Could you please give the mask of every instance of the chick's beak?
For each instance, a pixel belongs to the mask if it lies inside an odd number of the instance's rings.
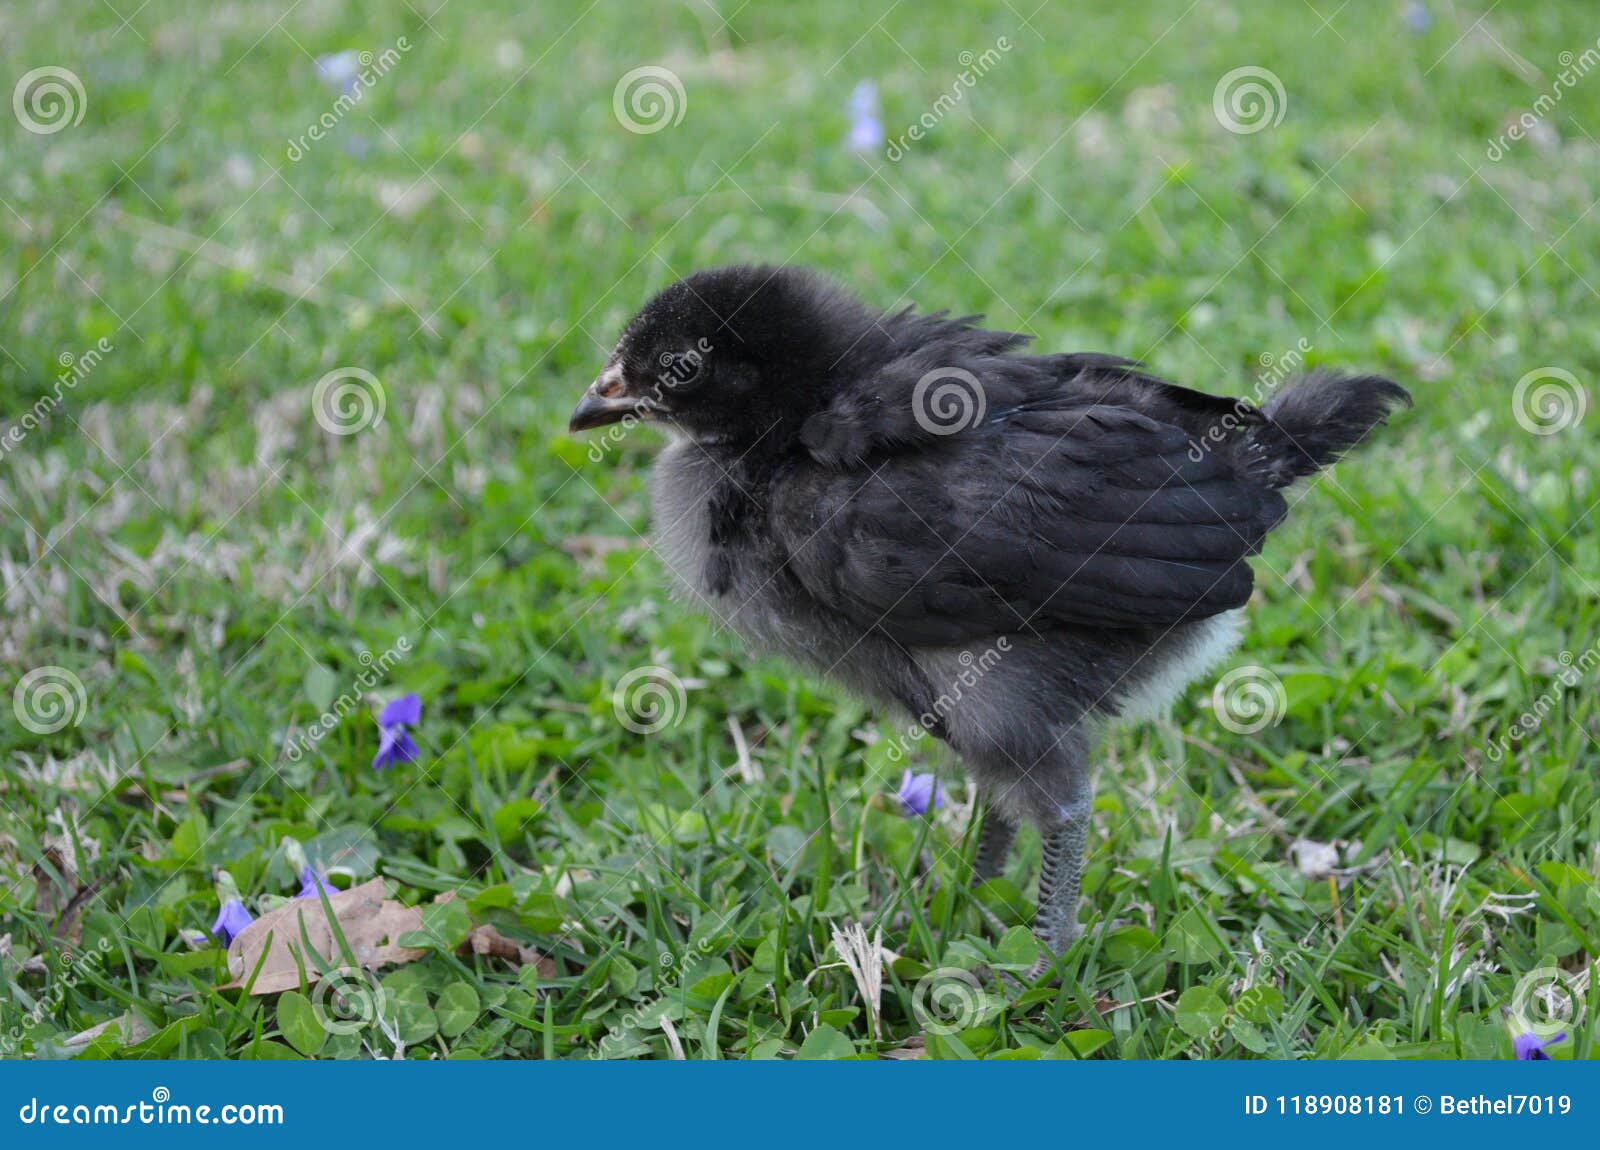
[[[569,420],[569,431],[576,432],[595,428],[618,422],[639,408],[639,402],[626,394],[621,366],[614,363],[601,374],[584,394]]]

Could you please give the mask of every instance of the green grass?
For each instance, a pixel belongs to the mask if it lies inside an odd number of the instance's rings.
[[[1485,150],[1596,37],[1590,6],[1432,3],[1432,27],[1410,31],[1399,3],[1238,8],[1153,0],[1095,12],[1007,4],[474,4],[294,7],[173,1],[118,19],[106,5],[23,4],[0,15],[5,86],[44,64],[72,69],[88,97],[81,123],[38,136],[0,115],[0,413],[13,425],[103,338],[111,348],[0,461],[0,687],[9,703],[35,668],[64,667],[83,685],[61,730],[39,735],[0,708],[0,1050],[25,1056],[362,1056],[543,1057],[885,1053],[951,1057],[1506,1057],[1511,1040],[1500,1010],[1545,967],[1584,972],[1600,945],[1594,646],[1600,633],[1595,414],[1553,435],[1531,435],[1516,418],[1512,385],[1539,367],[1567,370],[1595,396],[1600,77],[1565,88],[1541,138]],[[632,308],[681,273],[737,259],[805,262],[840,276],[873,301],[981,311],[1052,349],[1114,350],[1208,390],[1246,394],[1268,355],[1386,372],[1414,389],[1418,408],[1308,492],[1257,563],[1259,590],[1237,666],[1265,667],[1284,688],[1281,720],[1251,735],[1224,729],[1199,683],[1166,721],[1118,733],[1102,752],[1082,943],[1040,988],[1023,990],[998,972],[1028,966],[1032,838],[1004,881],[972,889],[960,772],[925,742],[909,758],[945,771],[953,803],[928,824],[895,813],[897,726],[672,606],[645,540],[651,432],[630,433],[594,463],[564,418]],[[229,870],[250,902],[295,890],[285,837],[416,904],[456,891],[469,913],[430,911],[440,948],[381,975],[388,1026],[323,1037],[300,1000],[229,991],[221,950],[182,939],[214,918],[213,871]],[[423,762],[375,774],[376,727],[363,705],[294,762],[285,747],[402,639],[407,647],[370,695],[421,694]],[[899,163],[845,149],[849,89],[872,78],[897,137],[1002,35],[1011,48]],[[396,46],[410,45],[364,99],[294,163],[285,152],[334,102],[307,54]],[[618,77],[645,63],[671,68],[686,92],[683,122],[650,135],[623,131],[611,110]],[[1288,97],[1280,124],[1232,135],[1212,115],[1218,79],[1245,64],[1271,69]],[[312,385],[347,366],[380,380],[386,414],[358,435],[330,436],[313,420]],[[686,690],[665,729],[640,736],[612,713],[617,680],[648,664],[669,668]],[[892,951],[877,1035],[830,933],[859,919]],[[452,951],[472,920],[550,956],[542,969]],[[956,1034],[918,1021],[916,987],[933,1000],[982,991]],[[1302,874],[1296,841],[1339,845],[1335,879]],[[1598,987],[1557,1057],[1592,1057]],[[67,1039],[115,1018],[135,1019],[87,1043]]]

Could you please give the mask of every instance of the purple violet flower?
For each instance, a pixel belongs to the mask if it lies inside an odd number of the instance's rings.
[[[378,717],[380,744],[372,764],[373,768],[379,770],[387,769],[398,762],[413,762],[420,758],[420,749],[405,728],[409,725],[415,725],[421,719],[421,700],[415,693],[399,697],[386,705]]]
[[[218,916],[211,930],[227,946],[255,920],[239,899],[233,898],[223,902]]]
[[[906,769],[896,796],[905,816],[924,816],[944,805],[946,796],[943,787],[932,773],[914,773]]]
[[[1545,1052],[1545,1047],[1565,1041],[1568,1036],[1566,1032],[1562,1032],[1549,1039],[1542,1039],[1533,1033],[1525,1033],[1514,1036],[1514,1057],[1518,1060],[1551,1060],[1549,1055]]]
[[[361,54],[352,50],[348,50],[316,57],[313,64],[319,77],[333,89],[349,96],[354,96],[360,87],[360,80],[362,69]]]
[[[380,725],[415,725],[421,721],[421,698],[413,692],[394,699],[385,706],[379,716],[378,721]]]
[[[851,128],[849,140],[851,148],[859,152],[872,152],[883,146],[884,132],[878,109],[878,99],[876,85],[865,81],[858,84],[852,92],[850,102]]]
[[[308,864],[302,868],[300,875],[302,887],[295,897],[300,898],[318,898],[320,893],[324,893],[331,897],[339,892],[314,868]]]
[[[214,876],[214,889],[220,905],[219,914],[210,931],[227,946],[255,920],[244,905],[236,882],[227,870],[217,870]]]

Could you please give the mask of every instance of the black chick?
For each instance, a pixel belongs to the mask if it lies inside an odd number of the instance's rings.
[[[1164,383],[1128,360],[1097,354],[1022,355],[1027,336],[978,328],[975,317],[876,311],[817,275],[791,268],[736,267],[698,272],[654,297],[624,331],[607,365],[570,418],[575,431],[638,417],[676,432],[653,470],[654,543],[685,594],[753,643],[801,661],[881,704],[902,708],[956,751],[988,802],[976,863],[980,879],[1002,869],[1017,820],[1033,820],[1044,839],[1036,933],[1058,954],[1076,939],[1080,877],[1091,812],[1090,740],[1103,721],[1157,710],[1234,646],[1253,579],[1247,561],[1287,510],[1282,488],[1327,466],[1411,398],[1386,378],[1312,373],[1284,387],[1260,408]]]

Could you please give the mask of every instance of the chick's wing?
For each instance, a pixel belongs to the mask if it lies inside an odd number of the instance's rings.
[[[1057,623],[1119,627],[1164,626],[1237,608],[1249,597],[1253,576],[1245,561],[1286,508],[1280,496],[1253,478],[1230,453],[1205,450],[1182,430],[1123,407],[1090,404],[1013,412],[919,452],[879,456],[851,469],[804,464],[775,487],[771,530],[788,552],[788,568],[818,601],[865,629],[875,628],[908,645],[952,643]]]

